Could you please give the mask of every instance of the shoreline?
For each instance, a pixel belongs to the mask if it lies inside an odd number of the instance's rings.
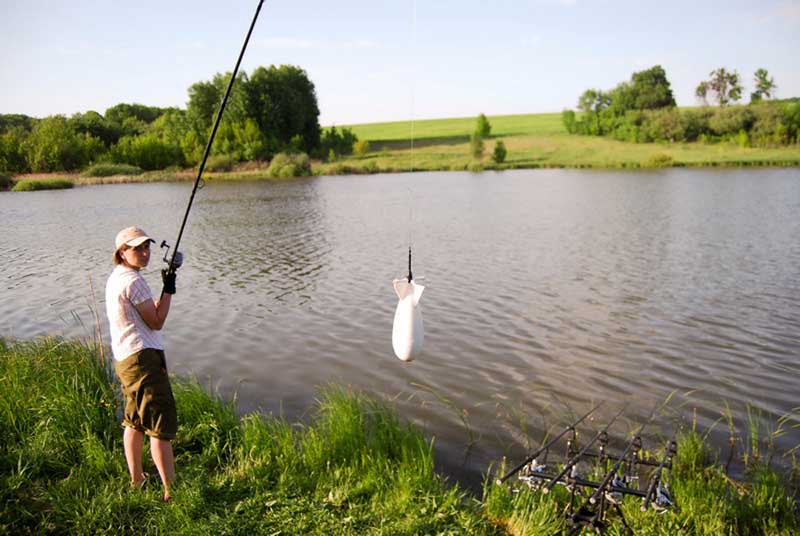
[[[294,179],[322,176],[336,176],[430,172],[466,172],[477,173],[488,171],[532,170],[543,169],[593,170],[599,171],[620,170],[659,170],[675,168],[692,169],[791,168],[800,168],[800,157],[795,160],[736,160],[704,162],[672,162],[668,165],[654,165],[633,161],[626,161],[598,164],[587,163],[565,164],[542,164],[526,165],[485,163],[478,166],[467,165],[454,167],[449,166],[437,167],[383,167],[367,165],[355,159],[346,160],[334,164],[322,163],[312,163],[313,174],[303,177],[277,178],[268,176],[266,163],[262,168],[253,170],[251,165],[247,165],[241,170],[234,170],[227,172],[205,172],[202,180],[213,181],[258,181],[281,182]],[[196,169],[183,169],[178,171],[166,170],[144,172],[137,175],[114,175],[103,177],[88,177],[79,173],[35,173],[12,176],[13,182],[29,181],[34,182],[67,181],[76,187],[102,185],[159,182],[193,182],[196,178]]]

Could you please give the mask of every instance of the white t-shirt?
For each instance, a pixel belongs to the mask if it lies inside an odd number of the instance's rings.
[[[152,293],[144,278],[138,271],[123,265],[117,265],[108,279],[106,287],[106,308],[109,321],[113,355],[116,360],[120,361],[133,354],[147,348],[164,350],[162,334],[149,328],[134,307],[152,298]]]

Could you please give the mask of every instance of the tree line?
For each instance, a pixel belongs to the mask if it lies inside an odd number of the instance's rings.
[[[132,165],[145,170],[153,170],[196,165],[202,157],[212,125],[231,75],[218,73],[211,80],[194,83],[189,89],[186,109],[122,103],[109,108],[103,114],[93,111],[66,116],[56,115],[39,119],[20,114],[0,114],[0,170],[11,173],[73,171],[101,162]],[[269,160],[279,152],[302,152],[321,158],[329,158],[351,153],[357,138],[349,129],[320,129],[319,109],[314,85],[302,68],[290,65],[257,67],[249,75],[243,71],[237,77],[212,148],[212,155],[224,156],[233,161]]]
[[[704,106],[678,109],[666,73],[659,64],[649,69],[633,73],[630,80],[621,83],[608,92],[589,88],[578,98],[578,112],[566,109],[561,115],[566,130],[572,134],[607,136],[623,141],[634,142],[682,142],[731,140],[742,146],[776,146],[797,143],[800,132],[800,101],[793,99],[780,101],[772,100],[777,85],[765,69],[758,69],[754,76],[755,91],[751,93],[750,103],[743,106],[730,106],[742,98],[743,88],[739,73],[721,68],[711,71],[708,80],[701,81],[694,92]],[[717,107],[709,107],[709,100],[718,103]]]

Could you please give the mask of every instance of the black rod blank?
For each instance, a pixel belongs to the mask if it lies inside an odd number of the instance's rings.
[[[668,463],[671,469],[673,456],[677,453],[677,444],[675,441],[675,437],[677,433],[677,428],[665,447],[665,452],[663,457],[651,480],[646,493],[644,502],[641,507],[641,512],[646,512],[649,506],[651,501],[655,494],[656,488],[661,480],[661,476],[664,468]]]
[[[542,488],[542,492],[546,494],[552,489],[554,485],[566,475],[574,465],[578,463],[588,449],[599,439],[601,435],[605,433],[622,413],[625,408],[624,406],[608,423],[604,429],[599,432],[574,456],[567,462],[561,472],[551,480]]]
[[[195,195],[201,182],[202,175],[218,128],[226,105],[233,86],[243,57],[255,25],[264,1],[265,0],[259,0],[259,2],[240,52],[216,117],[213,128],[205,148],[203,156],[198,172],[174,247],[169,263],[168,273],[172,273],[176,270],[175,263],[176,255],[179,250],[179,246],[189,215]]]

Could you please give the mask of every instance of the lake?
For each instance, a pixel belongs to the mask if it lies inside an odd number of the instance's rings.
[[[688,170],[645,171],[528,170],[478,173],[419,173],[310,178],[284,182],[209,182],[197,195],[181,245],[186,258],[165,332],[168,361],[174,374],[192,374],[227,397],[236,393],[240,410],[281,413],[291,420],[306,418],[321,385],[342,384],[392,402],[402,417],[421,426],[434,439],[440,470],[473,487],[492,462],[521,460],[548,427],[557,430],[598,401],[607,400],[594,427],[624,406],[625,420],[616,424],[611,435],[619,441],[658,404],[669,400],[649,430],[653,449],[677,425],[713,428],[710,438],[727,454],[728,412],[733,416],[739,439],[746,439],[748,415],[759,420],[765,437],[783,415],[791,414],[775,443],[780,452],[800,444],[800,169]],[[174,243],[192,187],[188,182],[91,186],[59,191],[0,194],[0,253],[0,336],[27,340],[42,335],[93,336],[90,279],[99,303],[103,335],[108,342],[103,296],[117,230],[136,223],[157,239]],[[409,244],[413,251],[413,274],[427,287],[421,301],[426,333],[423,355],[405,364],[392,355],[391,330],[396,299],[391,280],[406,275]],[[160,291],[161,255],[156,244],[145,276],[156,294]]]

